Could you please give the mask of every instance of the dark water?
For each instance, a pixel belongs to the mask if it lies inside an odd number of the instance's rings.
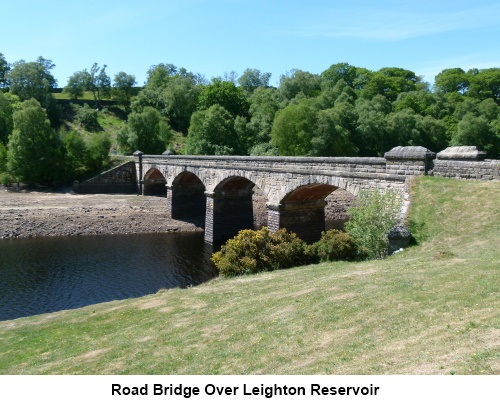
[[[73,309],[92,304],[114,300],[136,297],[154,293],[163,288],[186,287],[199,284],[213,278],[216,274],[209,261],[213,247],[204,243],[203,233],[172,233],[164,234],[63,237],[0,240],[0,321],[66,309]]]

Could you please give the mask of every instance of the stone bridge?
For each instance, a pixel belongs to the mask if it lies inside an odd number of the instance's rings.
[[[252,196],[257,189],[265,201],[265,209],[267,216],[267,225],[271,231],[285,228],[307,241],[318,240],[325,227],[325,197],[339,188],[356,195],[362,190],[381,190],[394,189],[403,192],[410,176],[425,175],[431,168],[435,153],[421,147],[398,147],[385,154],[385,158],[355,158],[269,157],[223,156],[146,155],[139,151],[134,154],[138,187],[141,195],[166,195],[166,209],[173,219],[198,221],[205,230],[205,240],[210,243],[221,243],[234,236],[242,229],[252,229],[254,225],[254,205]]]

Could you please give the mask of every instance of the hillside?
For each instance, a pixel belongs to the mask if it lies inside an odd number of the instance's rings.
[[[0,322],[0,373],[9,374],[500,374],[500,252],[500,208],[498,204],[500,184],[450,180],[435,178],[418,178],[413,189],[410,223],[418,244],[385,260],[356,263],[327,263],[232,279],[220,279],[186,290],[163,290],[154,295],[10,321]]]

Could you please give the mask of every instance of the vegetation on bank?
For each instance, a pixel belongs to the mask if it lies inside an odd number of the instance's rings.
[[[384,193],[379,191],[361,192],[356,202],[349,210],[349,219],[345,226],[347,232],[333,229],[322,233],[321,239],[315,243],[308,245],[295,234],[284,229],[271,233],[266,226],[259,230],[242,230],[236,236],[225,243],[220,250],[212,255],[212,261],[222,276],[235,276],[282,269],[325,261],[354,261],[358,260],[383,258],[388,254],[389,248],[388,232],[400,221],[401,195],[393,191],[389,190]]]
[[[188,289],[163,290],[146,297],[106,303],[78,309],[0,322],[0,373],[7,374],[494,374],[500,373],[500,311],[498,304],[500,289],[499,259],[500,231],[499,183],[464,181],[422,177],[413,186],[409,221],[418,245],[385,259],[360,262],[328,262],[273,272],[219,279]]]
[[[0,52],[0,149],[10,149],[9,140],[14,130],[13,115],[24,102],[33,98],[39,102],[57,136],[62,138],[65,131],[73,131],[86,142],[89,133],[107,133],[110,137],[110,151],[127,154],[138,149],[151,154],[161,153],[168,148],[189,154],[245,155],[369,156],[381,156],[395,146],[420,145],[438,153],[449,146],[474,145],[485,151],[488,157],[496,159],[500,156],[500,68],[472,69],[465,71],[460,68],[445,69],[437,75],[433,88],[414,72],[399,67],[385,67],[375,71],[342,63],[335,63],[319,75],[296,69],[280,76],[277,87],[270,86],[271,74],[248,68],[239,76],[235,73],[207,80],[204,76],[170,64],[161,63],[150,67],[144,87],[137,88],[134,75],[120,72],[112,79],[106,72],[106,66],[93,65],[76,72],[69,77],[62,93],[53,93],[57,83],[51,72],[55,65],[51,60],[40,57],[34,62],[18,61],[9,64]],[[7,167],[8,154],[0,150],[0,167]],[[10,173],[10,177],[25,182],[35,181],[18,174]],[[59,170],[52,173],[52,181],[57,181]],[[81,171],[67,176],[80,175]]]

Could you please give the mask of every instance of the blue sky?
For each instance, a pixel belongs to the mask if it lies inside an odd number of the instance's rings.
[[[232,71],[240,74],[249,67],[272,73],[270,83],[276,86],[281,75],[295,68],[319,74],[335,63],[346,62],[352,65],[377,70],[383,67],[400,67],[412,70],[432,84],[435,75],[444,69],[453,67],[476,68],[500,67],[500,0],[422,0],[418,1],[388,0],[371,1],[281,0],[118,0],[53,0],[39,1],[17,0],[2,3],[0,10],[0,51],[10,63],[19,60],[33,61],[39,56],[52,60],[56,66],[52,72],[62,87],[73,72],[91,67],[94,62],[107,65],[107,71],[112,79],[119,70],[135,75],[139,84],[143,84],[149,67],[161,63],[170,63],[196,73],[204,74],[207,79]]]

